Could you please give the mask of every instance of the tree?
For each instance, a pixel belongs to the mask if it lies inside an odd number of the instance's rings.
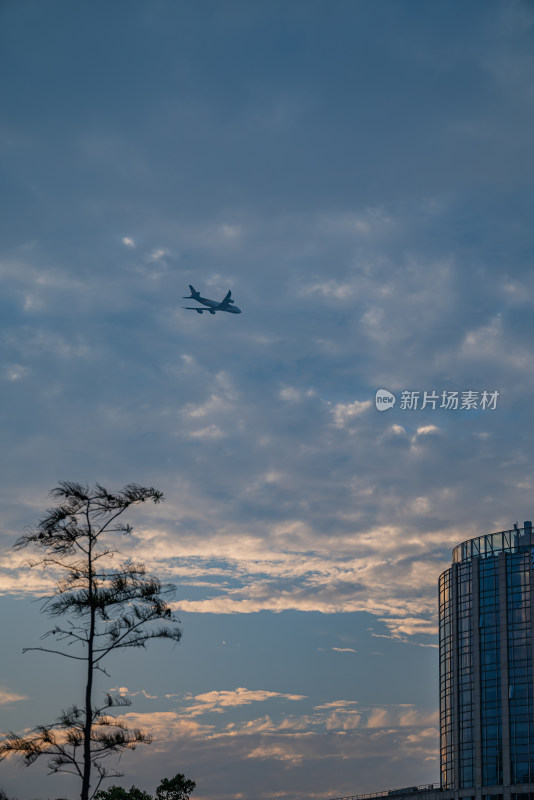
[[[20,538],[13,547],[18,550],[32,545],[45,555],[29,565],[53,569],[62,576],[54,593],[45,601],[42,610],[53,617],[71,616],[66,625],[56,625],[45,635],[72,646],[72,651],[42,647],[24,648],[58,654],[82,663],[86,675],[84,704],[63,710],[55,723],[37,727],[24,737],[12,732],[0,742],[0,760],[10,753],[18,753],[25,764],[30,765],[43,755],[49,756],[48,766],[52,772],[65,772],[77,775],[81,781],[81,800],[94,796],[104,778],[120,776],[120,772],[108,770],[102,763],[103,759],[151,741],[151,737],[138,730],[129,730],[123,722],[109,714],[110,708],[130,705],[130,700],[108,694],[101,705],[93,706],[95,671],[107,673],[101,663],[110,652],[127,647],[145,647],[151,639],[166,638],[178,643],[183,633],[166,599],[172,596],[175,588],[170,584],[162,585],[157,578],[146,576],[144,566],[130,561],[113,567],[113,558],[120,552],[109,543],[110,534],[129,534],[133,529],[119,518],[132,506],[149,501],[157,503],[164,499],[160,491],[131,484],[113,494],[98,484],[91,488],[70,482],[62,482],[50,494],[60,502],[47,512],[36,528]],[[92,769],[99,775],[96,786],[90,796]]]
[[[129,790],[113,785],[104,791],[100,791],[95,795],[95,800],[153,800],[152,796],[134,786]]]
[[[163,778],[156,790],[156,796],[157,800],[189,800],[190,795],[196,787],[196,783],[186,778],[184,774],[179,773],[170,779]],[[154,800],[150,795],[134,786],[128,791],[118,786],[111,786],[106,790],[97,792],[94,800]]]
[[[189,796],[194,790],[196,786],[195,782],[185,778],[185,774],[179,773],[170,779],[163,778],[156,791],[157,800],[189,800]]]

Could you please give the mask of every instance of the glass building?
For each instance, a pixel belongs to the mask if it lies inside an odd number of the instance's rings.
[[[454,547],[452,566],[439,577],[440,655],[440,715],[441,789],[458,798],[473,798],[487,800],[534,800],[534,733],[533,656],[534,638],[532,634],[531,598],[534,587],[534,539],[531,522],[525,522],[524,527],[477,537]]]

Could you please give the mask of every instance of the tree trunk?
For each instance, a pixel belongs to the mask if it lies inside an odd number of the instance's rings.
[[[90,781],[91,773],[91,740],[92,718],[93,655],[94,640],[95,632],[95,609],[93,585],[92,566],[92,537],[90,532],[87,558],[88,560],[88,595],[90,611],[90,623],[88,639],[87,666],[87,678],[85,694],[85,715],[84,730],[83,753],[83,772],[81,796],[81,800],[89,800]]]

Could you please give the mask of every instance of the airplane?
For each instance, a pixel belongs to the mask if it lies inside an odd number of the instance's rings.
[[[188,310],[194,310],[198,313],[201,314],[206,311],[213,315],[218,311],[224,311],[236,314],[242,313],[240,309],[234,305],[234,301],[231,297],[231,290],[229,290],[224,299],[220,302],[201,297],[199,292],[195,290],[193,286],[189,285],[191,295],[182,299],[193,299],[207,307],[208,308],[194,307],[182,307]]]

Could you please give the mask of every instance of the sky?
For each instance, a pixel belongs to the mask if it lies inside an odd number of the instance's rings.
[[[60,709],[82,700],[82,677],[67,659],[28,651],[51,626],[38,600],[53,590],[53,575],[26,566],[30,552],[12,552],[12,543],[50,507],[49,491],[64,479],[118,489],[131,482],[163,490],[166,503],[131,510],[132,535],[119,543],[125,558],[143,561],[150,572],[177,585],[174,606],[182,622],[183,639],[112,657],[96,691],[114,690],[133,701],[125,719],[155,736],[153,744],[122,756],[120,785],[153,792],[161,779],[182,772],[197,782],[195,800],[310,800],[438,782],[437,582],[458,542],[532,519],[533,336],[534,6],[527,0],[380,0],[174,0],[130,1],[4,0],[0,5],[1,309],[0,353],[2,483],[0,489],[0,729],[22,731],[54,720]],[[0,787],[19,800],[77,797],[78,785],[66,776],[48,776],[45,763],[25,769],[10,760],[0,763]],[[196,314],[183,308],[189,285],[217,301],[230,289],[243,314]],[[376,391],[396,400],[377,409]]]

